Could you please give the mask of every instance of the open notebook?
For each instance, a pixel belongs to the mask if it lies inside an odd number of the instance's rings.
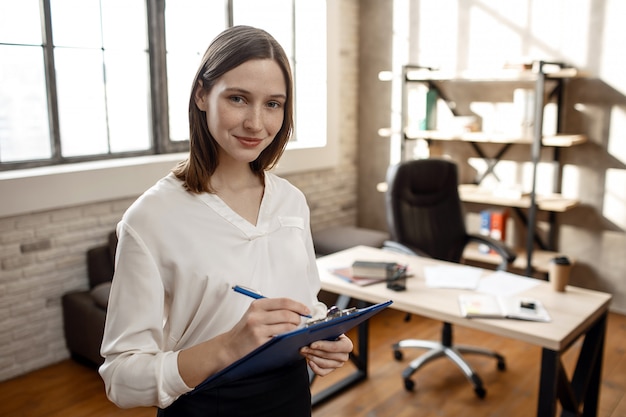
[[[471,318],[492,318],[513,319],[534,321],[547,322],[551,321],[551,317],[541,302],[538,300],[525,297],[505,296],[499,296],[479,293],[481,294],[465,294],[459,295],[459,302],[461,313],[464,317]]]

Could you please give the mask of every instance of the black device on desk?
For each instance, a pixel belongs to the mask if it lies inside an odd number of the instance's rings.
[[[402,291],[406,290],[406,280],[408,276],[407,271],[407,265],[398,265],[392,276],[387,279],[386,284],[387,288],[396,291]]]

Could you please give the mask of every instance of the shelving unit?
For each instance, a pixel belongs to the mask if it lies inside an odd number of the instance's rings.
[[[560,194],[561,178],[558,174],[553,195],[538,195],[536,191],[537,177],[537,167],[540,161],[541,149],[545,147],[553,148],[553,161],[559,165],[559,149],[584,143],[588,139],[583,135],[561,133],[561,115],[564,85],[566,79],[580,76],[579,72],[560,63],[538,61],[533,63],[532,70],[515,71],[507,70],[492,74],[463,74],[459,76],[451,76],[410,64],[403,67],[402,78],[403,85],[401,159],[407,160],[406,143],[411,140],[424,139],[428,141],[454,141],[470,143],[477,156],[487,162],[486,171],[475,180],[475,184],[464,184],[459,187],[461,199],[466,202],[511,207],[527,228],[526,248],[519,250],[515,267],[525,270],[526,275],[531,275],[533,271],[546,272],[549,260],[558,254],[555,250],[555,229],[556,213],[564,212],[578,205],[578,201],[565,198]],[[533,118],[532,134],[500,133],[464,131],[426,130],[411,128],[409,124],[408,86],[413,83],[422,83],[430,91],[437,91],[438,100],[446,102],[452,114],[458,117],[456,105],[445,94],[442,85],[453,88],[455,83],[474,84],[496,84],[504,88],[517,88],[521,85],[534,92]],[[494,172],[495,167],[509,148],[514,145],[530,146],[530,160],[532,168],[530,193],[512,198],[503,198],[484,191],[479,186],[485,177]],[[556,134],[544,136],[544,106],[548,100],[555,100],[557,108]],[[542,241],[536,231],[537,209],[548,213],[549,230],[547,243]],[[496,263],[490,256],[469,248],[464,255],[469,259],[481,262]],[[480,146],[484,144],[500,145],[494,157],[488,157]],[[426,121],[425,126],[431,128],[432,123]]]

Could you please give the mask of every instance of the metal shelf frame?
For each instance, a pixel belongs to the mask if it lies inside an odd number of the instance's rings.
[[[531,71],[524,71],[512,76],[509,72],[507,77],[450,77],[440,74],[431,68],[414,65],[405,65],[402,69],[402,98],[401,117],[402,123],[401,160],[406,160],[406,141],[413,139],[407,136],[406,128],[408,124],[408,99],[407,84],[417,82],[437,91],[439,100],[445,101],[454,116],[459,114],[441,89],[437,87],[437,82],[447,81],[482,82],[496,83],[501,82],[534,82],[535,101],[534,106],[534,123],[532,137],[530,143],[530,160],[532,168],[531,180],[530,203],[526,214],[520,207],[512,207],[518,217],[526,227],[526,275],[531,276],[533,272],[532,262],[533,250],[537,245],[540,249],[552,251],[556,249],[556,212],[547,210],[549,227],[547,241],[543,241],[537,232],[537,215],[538,209],[536,188],[537,178],[537,167],[540,161],[542,148],[549,146],[553,149],[552,160],[558,164],[559,173],[556,180],[554,192],[561,193],[561,171],[559,146],[543,145],[543,116],[545,103],[549,100],[556,100],[557,108],[557,132],[562,132],[561,119],[564,89],[564,80],[576,74],[576,71],[559,62],[535,61]],[[491,142],[501,145],[494,156],[489,157],[480,146],[486,140],[473,140],[469,138],[459,138],[458,140],[468,142],[476,154],[487,163],[487,170],[474,180],[477,185],[490,173],[498,180],[494,172],[495,167],[512,145],[525,142],[513,140],[509,141],[503,140]],[[426,131],[419,136],[431,142],[442,138],[430,137]],[[546,86],[549,80],[555,86],[546,94]]]

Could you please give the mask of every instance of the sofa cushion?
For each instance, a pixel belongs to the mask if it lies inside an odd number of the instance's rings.
[[[88,276],[90,288],[93,288],[101,283],[111,281],[114,273],[114,262],[117,239],[114,231],[109,234],[107,244],[92,248],[87,251],[87,258]]]
[[[91,296],[96,304],[100,307],[106,310],[107,308],[110,290],[111,286],[111,282],[105,282],[95,286],[90,292]]]

